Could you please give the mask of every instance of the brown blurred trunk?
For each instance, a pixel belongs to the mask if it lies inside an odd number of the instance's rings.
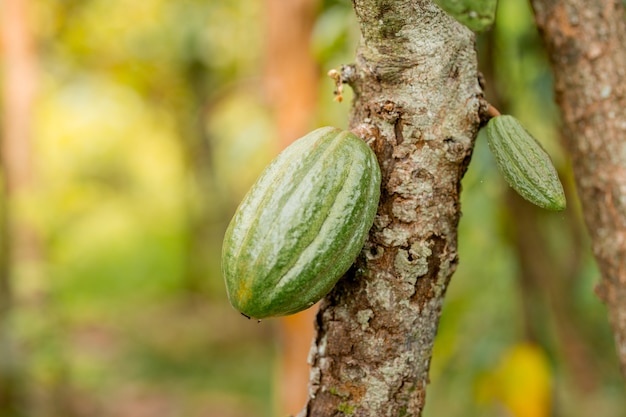
[[[548,50],[555,76],[556,99],[563,115],[563,131],[573,162],[574,173],[586,224],[591,238],[593,252],[602,275],[602,280],[597,292],[607,305],[623,374],[626,378],[626,151],[624,139],[626,134],[626,86],[625,80],[626,54],[626,18],[622,0],[532,0],[536,21]]]
[[[221,240],[220,229],[213,226],[219,220],[221,199],[215,197],[219,195],[218,184],[214,168],[213,143],[207,129],[207,119],[210,115],[212,106],[216,100],[214,74],[204,61],[197,55],[198,43],[201,43],[201,32],[191,32],[186,46],[189,49],[183,71],[185,87],[188,96],[184,106],[174,109],[181,138],[181,148],[187,173],[185,228],[185,261],[182,280],[182,290],[190,302],[202,301],[197,298],[198,294],[206,291],[206,283],[210,265],[207,259],[207,254],[220,252],[214,245]]]
[[[206,255],[216,249],[208,247],[214,242],[218,242],[221,237],[215,236],[216,228],[212,227],[219,203],[215,197],[218,193],[216,187],[216,181],[214,173],[211,142],[206,129],[206,123],[208,104],[208,96],[206,92],[206,84],[209,70],[197,62],[192,60],[187,67],[187,87],[191,94],[190,107],[179,113],[179,121],[186,167],[188,171],[188,187],[186,220],[187,224],[185,259],[185,266],[183,280],[183,289],[193,302],[198,294],[202,292],[207,275],[208,266]]]
[[[319,72],[311,53],[310,40],[319,0],[266,0],[266,44],[265,85],[269,101],[273,109],[278,133],[277,140],[277,148],[282,149],[312,129],[315,113]],[[279,323],[281,336],[281,341],[277,374],[277,415],[294,415],[305,405],[309,370],[307,358],[313,336],[313,319],[318,306],[314,307],[298,314],[282,318]]]
[[[36,56],[31,32],[28,25],[27,0],[5,0],[0,6],[3,65],[3,83],[1,151],[2,181],[1,233],[0,256],[0,409],[12,415],[19,415],[19,378],[13,338],[10,325],[13,301],[11,280],[13,275],[16,259],[36,256],[34,232],[24,225],[19,223],[11,211],[11,199],[27,191],[32,186],[31,137],[31,123],[36,84]]]
[[[312,56],[310,45],[311,35],[318,7],[319,0],[266,0],[266,44],[265,85],[269,101],[273,109],[278,131],[279,147],[282,149],[311,129],[314,121],[319,73],[317,65]]]
[[[4,0],[2,7],[2,33],[4,62],[2,162],[8,194],[13,195],[32,184],[32,157],[31,124],[36,84],[36,56],[31,33],[28,27],[27,0]]]

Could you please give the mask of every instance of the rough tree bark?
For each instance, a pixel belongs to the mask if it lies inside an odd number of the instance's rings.
[[[355,92],[350,124],[352,130],[369,143],[377,154],[383,174],[382,195],[376,219],[365,247],[354,266],[323,301],[316,319],[316,334],[309,357],[312,367],[308,403],[299,416],[419,416],[423,408],[431,355],[443,299],[449,280],[457,265],[457,226],[460,215],[460,181],[468,165],[484,108],[478,77],[473,33],[450,17],[428,0],[353,0],[362,35],[355,64],[342,68],[341,77]]]
[[[607,305],[610,320],[614,333],[623,376],[626,376],[626,112],[626,22],[623,3],[619,0],[532,0],[535,18],[548,50],[555,76],[556,97],[563,115],[563,132],[572,160],[577,187],[583,208],[585,221],[591,237],[593,252],[602,275],[602,280],[597,292]]]

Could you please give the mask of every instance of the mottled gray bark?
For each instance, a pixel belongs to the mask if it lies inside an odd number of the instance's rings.
[[[342,69],[342,78],[355,92],[350,128],[367,142],[377,154],[383,174],[382,195],[376,220],[364,249],[352,269],[323,301],[316,322],[317,333],[312,346],[310,359],[312,368],[308,403],[299,416],[419,416],[423,410],[431,355],[445,291],[457,264],[457,226],[460,215],[460,182],[469,162],[484,106],[477,72],[473,33],[427,0],[352,0],[363,33],[355,64]]]
[[[614,333],[623,374],[626,378],[626,85],[626,22],[623,2],[617,0],[532,0],[536,20],[547,47],[554,71],[557,102],[562,110],[564,137],[572,158],[576,182],[583,209],[585,221],[591,237],[593,252],[602,275],[602,280],[597,292],[606,303]]]

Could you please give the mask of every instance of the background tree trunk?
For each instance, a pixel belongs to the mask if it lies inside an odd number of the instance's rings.
[[[626,23],[623,3],[619,0],[532,0],[536,21],[546,44],[555,75],[556,98],[563,114],[563,132],[572,160],[577,187],[583,208],[585,221],[592,240],[592,249],[602,275],[602,281],[597,290],[598,294],[607,305],[611,324],[614,332],[623,375],[626,377],[626,141],[626,34]]]
[[[322,302],[316,321],[316,334],[311,353],[312,368],[308,404],[299,415],[320,417],[347,414],[358,416],[418,416],[423,409],[431,355],[445,291],[457,264],[457,227],[460,215],[460,181],[467,168],[480,122],[482,95],[478,80],[473,33],[427,0],[353,0],[362,35],[355,65],[342,68],[342,79],[353,87],[355,95],[350,123],[352,130],[369,144],[377,154],[383,174],[381,201],[376,219],[365,247],[354,266]]]
[[[182,282],[183,290],[192,302],[197,301],[197,295],[203,291],[203,283],[206,277],[207,267],[205,254],[209,252],[208,245],[214,238],[211,226],[212,221],[216,217],[215,208],[218,203],[212,198],[213,190],[217,190],[213,161],[213,140],[208,133],[206,127],[206,119],[210,113],[211,101],[210,93],[213,75],[203,62],[197,56],[192,55],[185,63],[184,68],[186,88],[190,93],[188,108],[181,109],[176,113],[182,140],[181,144],[189,178],[188,178],[186,227],[187,231],[185,268]],[[192,42],[198,42],[194,37]]]
[[[277,151],[286,147],[293,141],[312,130],[317,102],[317,95],[319,80],[319,72],[310,47],[311,37],[320,0],[266,0],[266,55],[264,81],[268,99],[271,104],[277,131]],[[309,369],[306,360],[313,335],[313,320],[316,309],[311,308],[297,314],[284,317],[279,320],[280,342],[277,367],[276,407],[277,415],[283,416],[295,414],[301,409],[306,401],[306,389],[308,381]]]
[[[14,304],[13,283],[16,260],[33,260],[39,257],[37,236],[32,228],[20,221],[11,210],[11,200],[32,188],[33,177],[31,141],[32,116],[36,87],[36,56],[32,33],[29,27],[28,2],[20,0],[6,0],[0,6],[0,36],[3,59],[3,73],[2,120],[0,158],[0,305],[0,409],[12,415],[20,415],[20,379],[15,342],[11,327],[12,308]]]

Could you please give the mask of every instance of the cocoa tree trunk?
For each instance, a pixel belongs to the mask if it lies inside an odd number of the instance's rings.
[[[316,319],[316,334],[310,356],[312,367],[308,403],[299,416],[419,416],[424,407],[430,360],[444,295],[450,278],[457,265],[457,226],[460,215],[460,181],[468,165],[484,107],[478,79],[473,33],[450,17],[428,0],[352,0],[362,34],[355,65],[342,68],[341,77],[355,92],[350,124],[353,131],[367,142],[377,154],[383,175],[381,200],[375,222],[365,246],[354,266],[323,301]]]
[[[575,177],[587,227],[591,237],[593,253],[603,277],[597,291],[607,306],[623,374],[626,378],[626,81],[626,23],[623,3],[619,0],[532,0],[535,18],[547,48],[554,72],[556,96],[563,118],[563,135],[572,158]]]

